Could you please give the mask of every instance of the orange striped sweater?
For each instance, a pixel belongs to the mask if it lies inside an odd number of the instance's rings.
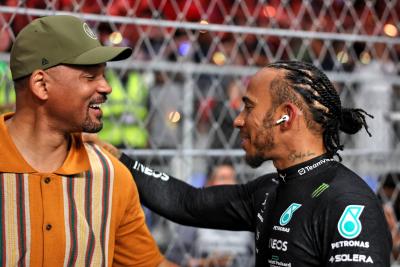
[[[14,145],[7,131],[4,121],[13,115],[7,114],[0,117],[0,216],[1,220],[0,235],[0,266],[151,266],[157,266],[163,259],[145,224],[144,215],[140,205],[137,189],[129,172],[118,160],[95,146],[82,143],[80,135],[73,135],[71,148],[63,165],[53,173],[41,173],[34,170],[23,158]]]

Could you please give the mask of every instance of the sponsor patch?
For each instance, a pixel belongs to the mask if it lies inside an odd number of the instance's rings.
[[[275,225],[273,228],[273,230],[278,231],[289,233],[290,232],[290,228],[279,226]]]
[[[168,181],[170,177],[166,174],[162,172],[155,171],[148,167],[136,161],[133,167],[133,169],[137,170],[149,176],[151,176],[155,178],[159,178],[164,181]]]
[[[288,241],[284,241],[276,239],[270,238],[269,241],[269,246],[271,249],[283,251],[287,251],[287,249]]]
[[[331,256],[329,260],[331,263],[342,262],[349,262],[368,263],[372,264],[374,263],[372,258],[371,257],[371,256],[359,254],[339,254],[337,255]]]
[[[282,214],[280,218],[279,224],[282,226],[284,226],[288,224],[292,218],[294,212],[302,206],[301,204],[296,203],[292,203]]]
[[[292,266],[291,263],[288,263],[280,261],[278,256],[273,255],[268,261],[268,262],[270,265],[270,267],[281,266],[286,267],[290,267]]]
[[[329,188],[329,185],[325,183],[322,183],[318,188],[314,190],[311,196],[313,197],[311,198],[316,198],[322,194],[325,190]]]
[[[353,239],[357,237],[361,233],[362,229],[362,225],[360,220],[359,219],[360,216],[363,211],[364,207],[363,205],[348,205],[345,209],[339,220],[337,227],[339,232],[341,236],[347,239]]]
[[[311,165],[306,166],[302,168],[298,169],[298,173],[299,175],[303,175],[312,170],[319,167],[320,166],[328,162],[333,161],[335,160],[333,159],[323,159]]]
[[[345,241],[340,241],[333,243],[331,243],[331,246],[332,250],[344,247],[353,247],[366,248],[370,248],[369,243],[368,241],[350,240],[343,240]]]

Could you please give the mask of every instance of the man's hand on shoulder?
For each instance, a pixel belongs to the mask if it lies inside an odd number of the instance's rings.
[[[99,146],[110,153],[114,156],[119,159],[121,155],[121,151],[117,148],[111,144],[101,140],[98,138],[97,134],[87,133],[82,133],[82,138],[84,142],[92,143],[97,145]]]

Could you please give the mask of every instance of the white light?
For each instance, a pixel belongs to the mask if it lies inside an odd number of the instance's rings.
[[[398,29],[392,24],[385,24],[384,29],[384,33],[388,36],[392,37],[396,37],[398,34]]]
[[[366,65],[370,63],[371,59],[371,57],[369,53],[365,51],[361,53],[360,58],[361,63],[362,63]]]
[[[209,24],[207,20],[204,19],[200,21],[200,24],[204,25],[208,25]],[[198,32],[202,33],[206,33],[208,31],[206,30],[201,30]]]
[[[180,120],[181,116],[179,112],[177,111],[171,111],[168,116],[168,120],[173,123],[177,123]]]
[[[226,59],[225,55],[221,52],[215,52],[212,57],[213,61],[216,65],[224,65],[226,60]]]
[[[347,52],[345,51],[340,51],[337,55],[337,60],[341,63],[343,64],[348,63],[349,59],[349,56]]]
[[[109,39],[111,43],[117,45],[121,43],[123,39],[122,34],[119,32],[114,32],[109,35]]]

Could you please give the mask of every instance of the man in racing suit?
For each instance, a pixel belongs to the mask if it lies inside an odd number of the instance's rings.
[[[278,172],[265,175],[245,184],[196,189],[166,174],[155,171],[124,155],[119,158],[131,171],[137,184],[143,204],[163,216],[178,223],[200,227],[233,230],[246,230],[255,232],[256,254],[256,266],[390,266],[391,238],[380,203],[361,178],[340,163],[339,151],[344,147],[340,144],[339,131],[354,135],[364,126],[369,134],[365,118],[366,112],[360,109],[343,109],[339,97],[326,75],[310,64],[289,61],[270,64],[252,77],[243,99],[244,108],[233,123],[239,129],[248,164],[257,168],[264,160],[272,160]],[[336,155],[339,161],[332,159]]]

